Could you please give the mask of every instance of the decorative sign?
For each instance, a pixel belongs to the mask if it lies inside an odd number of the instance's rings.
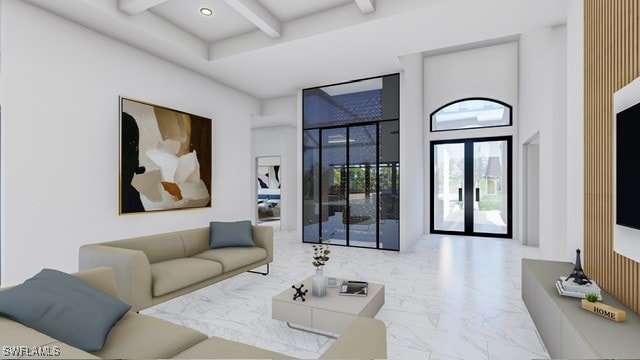
[[[622,310],[616,308],[599,302],[590,302],[585,299],[581,300],[581,307],[586,310],[615,321],[622,322],[626,320],[626,311]]]

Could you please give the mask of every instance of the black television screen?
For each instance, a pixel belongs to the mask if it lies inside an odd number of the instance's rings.
[[[640,230],[640,102],[616,114],[616,195],[616,224]]]

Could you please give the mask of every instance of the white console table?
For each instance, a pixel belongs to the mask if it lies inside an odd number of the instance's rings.
[[[626,311],[627,317],[626,322],[616,322],[581,309],[580,299],[560,296],[555,288],[555,281],[561,276],[567,276],[572,272],[574,264],[567,262],[562,262],[526,259],[522,259],[522,297],[551,358],[577,359],[628,358],[640,358],[640,316],[605,292],[602,292],[603,303],[607,304]]]

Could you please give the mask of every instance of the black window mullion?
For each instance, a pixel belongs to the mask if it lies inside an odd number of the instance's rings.
[[[322,189],[323,179],[322,175],[323,169],[323,158],[322,154],[323,146],[322,147],[323,141],[323,129],[319,129],[319,144],[320,142],[319,150],[319,154],[318,183],[318,199],[319,203],[318,210],[318,242],[322,244],[322,210],[323,206]]]
[[[350,199],[350,173],[351,169],[350,148],[350,141],[349,143],[350,135],[350,128],[348,125],[346,128],[346,141],[345,145],[346,151],[346,175],[345,202],[346,222],[346,246],[350,246],[350,206],[351,208]]]
[[[464,187],[464,198],[465,210],[464,214],[465,220],[465,233],[469,234],[473,233],[474,219],[473,220],[474,212],[474,192],[475,188],[474,181],[474,142],[470,140],[466,140],[464,143],[465,156]]]
[[[380,131],[380,124],[376,122],[376,185],[375,189],[376,195],[376,224],[375,228],[376,234],[376,249],[380,249],[380,186],[380,141],[379,137]]]

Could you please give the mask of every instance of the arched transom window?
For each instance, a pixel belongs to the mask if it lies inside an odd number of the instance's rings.
[[[467,98],[447,104],[434,111],[431,115],[431,131],[461,130],[466,129],[507,126],[512,126],[512,107],[505,103],[496,100],[485,98]]]

